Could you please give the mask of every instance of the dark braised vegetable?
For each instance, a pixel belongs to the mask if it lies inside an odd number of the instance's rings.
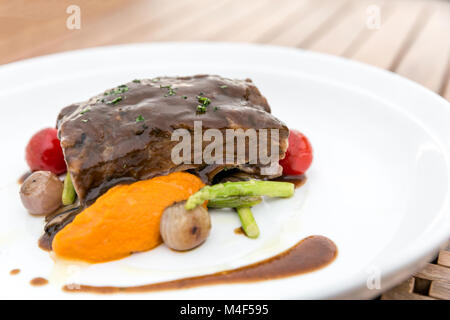
[[[76,215],[82,211],[83,207],[78,203],[80,202],[75,202],[74,204],[67,206],[62,207],[58,210],[51,214],[46,216],[45,219],[46,224],[44,228],[44,233],[39,240],[39,245],[42,249],[47,250],[52,250],[52,241],[57,232],[61,230],[68,224],[72,222]]]

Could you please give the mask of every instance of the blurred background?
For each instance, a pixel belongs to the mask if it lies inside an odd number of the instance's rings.
[[[205,41],[246,42],[293,47],[340,56],[370,64],[399,74],[421,84],[450,101],[450,1],[440,0],[183,0],[0,0],[0,65],[32,57],[82,48],[140,42],[173,41]],[[382,299],[450,299],[450,246],[447,246],[435,261],[404,283],[382,295]]]
[[[83,0],[0,0],[0,64],[46,54],[89,47],[138,42],[169,41],[221,41],[248,42],[296,47],[350,58],[396,72],[425,86],[450,100],[449,69],[450,41],[450,2],[442,0],[226,0],[109,0],[103,1]]]

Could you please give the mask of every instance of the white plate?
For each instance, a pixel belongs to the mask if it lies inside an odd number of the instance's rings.
[[[1,144],[3,153],[1,160],[0,199],[2,205],[0,231],[0,298],[96,298],[100,296],[62,293],[61,284],[73,282],[95,285],[135,285],[213,272],[245,265],[281,252],[306,236],[317,234],[327,236],[337,244],[340,252],[336,261],[324,269],[304,275],[277,280],[246,284],[217,285],[186,290],[159,292],[136,295],[117,295],[108,298],[302,298],[367,297],[379,294],[380,290],[370,290],[381,276],[381,290],[387,289],[421,266],[450,235],[449,186],[449,172],[450,110],[447,102],[435,94],[412,82],[385,71],[339,58],[292,49],[242,44],[163,43],[97,48],[54,55],[24,61],[0,67]],[[292,199],[271,201],[253,209],[263,235],[256,241],[232,233],[239,224],[237,216],[228,212],[214,212],[212,234],[205,245],[188,253],[177,254],[162,246],[154,250],[111,263],[95,265],[79,265],[53,259],[37,247],[36,242],[42,230],[43,219],[30,217],[22,207],[18,195],[17,178],[25,171],[24,148],[30,136],[41,127],[53,126],[60,108],[132,79],[165,75],[210,73],[239,78],[251,77],[270,102],[274,114],[292,127],[303,131],[311,140],[315,153],[313,165],[308,174],[308,182]],[[28,281],[37,275],[51,280],[45,287],[31,287]],[[8,275],[12,268],[21,268],[21,273],[15,276]]]

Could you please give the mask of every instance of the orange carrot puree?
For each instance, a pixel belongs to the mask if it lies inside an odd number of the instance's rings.
[[[127,185],[120,185],[112,188],[103,195],[97,199],[95,203],[77,215],[73,221],[56,234],[52,243],[53,250],[58,255],[66,258],[94,262],[103,262],[122,258],[136,252],[149,250],[157,246],[162,242],[159,229],[161,216],[164,209],[175,202],[184,200],[204,186],[199,178],[191,174],[183,172],[177,172],[165,176],[161,176]]]

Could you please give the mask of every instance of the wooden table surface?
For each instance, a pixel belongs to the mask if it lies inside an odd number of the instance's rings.
[[[346,57],[392,71],[419,83],[450,100],[450,2],[434,0],[246,0],[113,0],[104,1],[82,0],[0,0],[0,65],[40,55],[88,47],[136,42],[171,41],[225,41],[252,42],[294,47]],[[434,262],[406,282],[382,295],[381,299],[450,299],[450,247],[446,247]],[[77,5],[80,9],[80,29],[69,29],[66,24],[72,13],[65,12],[70,5]]]

